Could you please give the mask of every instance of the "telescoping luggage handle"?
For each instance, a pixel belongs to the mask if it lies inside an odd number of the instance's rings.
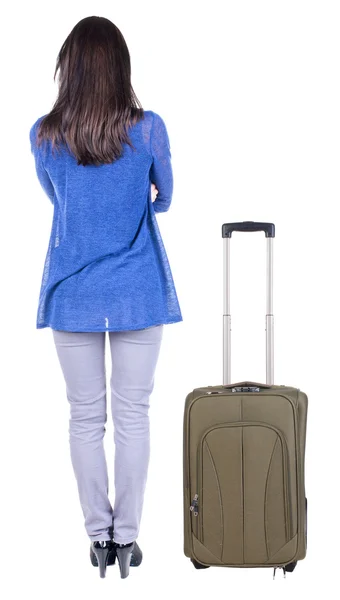
[[[231,324],[230,301],[230,240],[233,232],[253,232],[264,231],[267,239],[266,304],[266,384],[271,386],[274,382],[274,333],[273,300],[273,239],[275,236],[275,225],[272,223],[262,223],[249,221],[234,223],[226,223],[222,225],[222,236],[224,244],[224,255],[223,274],[224,278],[223,287],[223,385],[229,385],[231,382]]]

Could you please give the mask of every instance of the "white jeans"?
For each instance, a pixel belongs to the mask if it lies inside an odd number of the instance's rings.
[[[73,332],[53,330],[54,341],[66,384],[67,398],[70,404],[69,437],[72,464],[77,482],[86,531],[91,541],[111,539],[113,531],[115,542],[124,544],[132,542],[138,537],[150,454],[149,419],[149,399],[154,387],[154,378],[163,332],[163,324],[140,330],[111,332]],[[106,335],[109,337],[112,365],[110,384],[111,390],[111,411],[114,428],[115,458],[114,469],[115,500],[113,509],[108,497],[108,474],[103,442],[107,417],[105,357]]]

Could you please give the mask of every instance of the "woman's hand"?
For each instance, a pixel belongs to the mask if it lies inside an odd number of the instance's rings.
[[[151,184],[151,188],[152,202],[154,202],[155,201],[158,193],[158,189],[156,187],[154,183]]]

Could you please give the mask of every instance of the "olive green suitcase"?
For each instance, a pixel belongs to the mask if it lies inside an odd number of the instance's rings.
[[[196,388],[187,395],[185,403],[183,437],[184,553],[197,569],[211,566],[234,567],[270,567],[283,569],[283,574],[293,571],[298,561],[305,557],[307,541],[307,501],[305,497],[304,472],[307,411],[307,395],[294,387],[273,385],[273,241],[276,227],[269,223],[244,222],[223,224],[222,229],[224,248],[223,378],[223,385]],[[230,383],[230,329],[229,253],[230,239],[233,231],[265,231],[267,241],[266,384],[250,382]]]

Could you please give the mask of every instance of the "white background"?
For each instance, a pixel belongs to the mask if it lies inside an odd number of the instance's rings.
[[[335,595],[339,585],[339,369],[339,220],[340,88],[339,84],[340,2],[307,0],[108,2],[17,2],[2,14],[2,141],[1,330],[3,374],[1,380],[1,592],[8,598],[89,598],[125,594],[124,598],[262,598],[299,598],[322,593]],[[69,404],[50,329],[34,329],[39,290],[54,208],[38,184],[29,145],[29,130],[34,121],[52,108],[58,88],[52,79],[57,55],[65,38],[80,19],[92,15],[108,17],[121,29],[131,53],[133,87],[144,108],[158,112],[166,122],[172,150],[174,177],[173,203],[168,213],[157,216],[171,265],[184,320],[165,328],[150,411],[152,437],[149,476],[139,539],[144,555],[143,565],[121,581],[117,567],[108,567],[105,581],[89,562],[89,542],[85,530],[68,448]],[[182,460],[182,422],[185,397],[194,387],[222,384],[222,223],[236,220],[266,220],[276,223],[274,299],[275,327],[275,382],[299,387],[309,395],[306,467],[306,486],[309,503],[307,557],[285,581],[280,570],[274,583],[271,569],[211,569],[196,571],[183,553]],[[234,234],[232,241],[232,380],[264,380],[265,246],[264,234]],[[109,418],[105,442],[109,472],[113,474],[113,429]],[[113,503],[114,488],[111,476],[110,497]],[[107,345],[108,378],[111,359]]]

